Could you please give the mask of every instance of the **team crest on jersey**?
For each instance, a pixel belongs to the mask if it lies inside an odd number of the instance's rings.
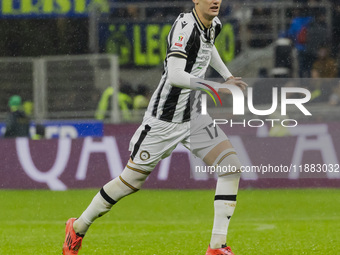
[[[141,151],[140,155],[140,159],[144,161],[149,159],[150,157],[150,153],[149,152],[144,150],[145,151]]]

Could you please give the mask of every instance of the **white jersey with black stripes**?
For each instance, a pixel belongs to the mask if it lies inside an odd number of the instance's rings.
[[[196,115],[200,108],[199,97],[200,91],[184,88],[180,86],[182,84],[171,84],[168,73],[168,58],[173,57],[182,58],[186,59],[185,71],[195,77],[203,79],[210,63],[215,40],[221,29],[222,25],[219,19],[215,17],[210,28],[206,29],[199,19],[194,8],[191,13],[180,14],[174,23],[167,38],[167,55],[164,64],[164,71],[161,80],[150,101],[148,108],[146,112],[146,116],[152,116],[164,121],[176,123],[180,123],[188,121]]]

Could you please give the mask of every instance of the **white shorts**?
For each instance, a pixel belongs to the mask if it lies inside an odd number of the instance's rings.
[[[131,158],[135,164],[149,165],[152,170],[160,160],[169,156],[180,142],[196,156],[202,159],[206,156],[208,152],[221,142],[229,139],[222,130],[217,126],[214,129],[212,118],[208,115],[200,115],[199,117],[188,122],[180,123],[175,123],[163,121],[153,117],[145,117],[142,123],[133,136],[130,142],[129,149],[131,152]]]

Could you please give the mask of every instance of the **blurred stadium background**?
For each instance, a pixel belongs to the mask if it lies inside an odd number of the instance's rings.
[[[94,119],[100,97],[108,86],[117,86],[132,99],[139,93],[150,95],[158,83],[162,70],[166,47],[165,38],[173,21],[180,12],[191,11],[192,1],[67,1],[50,6],[46,3],[31,1],[26,5],[20,0],[2,1],[2,10],[0,24],[2,35],[0,43],[0,82],[1,86],[0,105],[0,120],[4,120],[7,109],[7,101],[12,94],[20,94],[24,100],[34,103],[32,119],[38,121],[57,119]],[[339,20],[340,10],[336,1],[272,1],[224,1],[219,16],[223,22],[224,28],[216,44],[223,59],[234,74],[244,78],[269,77],[299,77],[299,52],[296,48],[297,39],[289,33],[292,22],[300,17],[316,19],[323,36],[310,36],[313,45],[311,61],[316,60],[318,47],[327,47],[336,66],[329,72],[313,75],[322,78],[335,78],[339,76],[338,54],[339,36]],[[332,119],[337,118],[340,112],[337,107],[328,107],[331,95],[336,99],[333,104],[338,105],[336,83],[330,87],[308,88],[317,95],[319,91],[322,95],[312,101],[319,104],[312,105],[313,115],[309,120]],[[124,116],[114,111],[114,106],[119,107],[114,100],[110,104],[104,122],[109,123],[116,122],[140,122],[143,111],[142,106],[133,107],[128,101],[129,113]],[[119,67],[114,63],[109,54],[116,54],[119,58]],[[216,77],[215,72],[209,71],[209,77]],[[309,78],[313,74],[306,74],[303,78]],[[308,69],[312,69],[313,62]],[[288,41],[283,38],[293,39]]]
[[[191,1],[114,1],[104,0],[88,1],[72,0],[59,3],[15,0],[2,1],[0,21],[2,34],[0,42],[0,134],[4,134],[9,98],[16,94],[22,97],[24,108],[31,121],[31,138],[36,132],[36,126],[41,125],[46,129],[42,142],[30,142],[24,139],[10,140],[1,139],[0,148],[7,163],[2,165],[2,172],[6,175],[2,184],[3,188],[46,187],[60,189],[83,187],[96,187],[109,178],[118,175],[129,156],[127,149],[129,139],[140,122],[149,98],[159,81],[161,75],[166,46],[165,39],[178,13],[190,11],[193,5]],[[298,165],[311,163],[338,166],[338,139],[340,111],[339,54],[340,34],[339,30],[340,4],[336,1],[273,1],[230,1],[223,1],[219,17],[224,25],[216,44],[222,58],[227,64],[232,73],[247,80],[250,86],[257,87],[253,103],[262,110],[271,107],[271,87],[302,86],[311,91],[312,98],[307,105],[313,116],[306,116],[296,107],[289,107],[287,119],[292,118],[300,122],[296,128],[273,128],[269,126],[237,128],[223,127],[238,150],[245,165],[274,164]],[[189,172],[187,181],[178,180],[183,164],[188,167],[188,156],[179,145],[174,156],[183,160],[175,167],[170,158],[159,165],[159,173],[147,182],[146,187],[185,188],[214,187],[214,182],[205,176],[193,176]],[[338,174],[333,172],[321,175],[304,176],[298,173],[280,176],[284,181],[269,182],[255,174],[243,175],[245,182],[254,180],[255,186],[295,186],[294,180],[299,180],[301,186],[311,186],[318,177],[322,186],[337,185]],[[244,116],[232,116],[231,97],[225,96],[225,108],[210,107],[211,112],[238,120]],[[28,173],[29,179],[13,180],[6,169]],[[40,170],[53,169],[42,177],[34,161],[39,160],[42,152],[52,154],[43,158]],[[102,177],[95,176],[89,169],[106,168]],[[65,157],[62,165],[54,155],[62,149]],[[244,119],[264,119],[268,116],[255,116],[248,111]],[[219,77],[213,70],[209,70],[207,79]],[[277,112],[268,117],[283,119]],[[76,140],[51,139],[68,137]],[[53,161],[59,168],[51,168]],[[280,158],[274,155],[280,150]],[[67,176],[74,174],[71,181]],[[45,152],[44,146],[51,147]],[[196,181],[190,182],[190,176]]]
[[[24,188],[35,187],[57,189],[97,187],[107,180],[118,175],[129,156],[127,149],[129,140],[141,120],[150,95],[157,86],[162,72],[166,46],[165,39],[178,13],[190,11],[193,6],[192,1],[115,1],[103,0],[89,1],[72,0],[59,3],[15,0],[3,1],[0,20],[2,34],[0,42],[0,134],[4,134],[9,98],[16,94],[22,97],[24,109],[31,121],[31,138],[35,135],[38,124],[46,129],[41,141],[1,139],[0,147],[5,156],[6,163],[1,167],[4,174],[2,188]],[[260,127],[224,128],[238,151],[245,165],[278,164],[290,165],[311,164],[324,164],[338,167],[340,100],[339,78],[340,4],[335,1],[232,1],[222,2],[219,16],[224,26],[215,44],[233,74],[243,77],[257,92],[254,96],[254,105],[260,109],[268,109],[271,105],[271,88],[276,87],[294,86],[307,88],[313,96],[306,106],[313,116],[306,116],[296,107],[288,107],[288,116],[280,116],[280,106],[269,118],[294,119],[300,124],[295,128],[271,127],[267,123]],[[190,168],[188,156],[183,147],[178,146],[173,156],[161,163],[153,177],[149,178],[146,187],[163,188],[214,188],[214,181],[206,176],[195,176],[193,169],[187,173],[187,178],[180,179],[183,166]],[[275,182],[270,182],[271,174],[262,179],[256,174],[243,174],[244,187],[284,187],[307,186],[313,186],[316,182],[322,186],[337,186],[339,174],[334,172],[317,175],[290,174],[278,175]],[[265,120],[269,116],[256,116],[247,110],[246,116],[232,116],[232,96],[224,96],[224,107],[210,107],[211,113],[236,120],[260,119]],[[25,172],[30,177],[17,180],[10,177],[9,171],[20,173]],[[209,70],[207,79],[219,77],[214,70]],[[105,169],[99,178],[92,169]],[[55,139],[49,138],[72,138],[75,140]],[[40,160],[42,151],[47,155]],[[50,174],[41,174],[48,169]],[[174,164],[176,157],[181,160]]]

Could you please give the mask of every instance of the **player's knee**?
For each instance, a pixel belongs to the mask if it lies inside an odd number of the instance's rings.
[[[104,199],[108,202],[112,204],[114,204],[124,197],[134,192],[131,188],[124,184],[119,177],[121,176],[119,176],[106,184],[103,186],[101,194]]]
[[[215,161],[216,170],[218,177],[216,189],[216,195],[222,195],[224,201],[225,200],[232,201],[236,201],[236,195],[238,191],[239,182],[241,174],[241,164],[239,159],[234,149],[233,148],[223,151]]]
[[[141,165],[134,164],[133,162],[129,161],[124,170],[120,176],[121,181],[129,187],[134,191],[138,191],[142,186],[150,173],[151,172],[146,170],[147,168]]]
[[[241,166],[242,166],[240,161],[235,150],[233,148],[225,150],[217,157],[217,158],[214,163],[215,169],[218,176],[219,177],[227,177],[240,178],[241,172]]]

